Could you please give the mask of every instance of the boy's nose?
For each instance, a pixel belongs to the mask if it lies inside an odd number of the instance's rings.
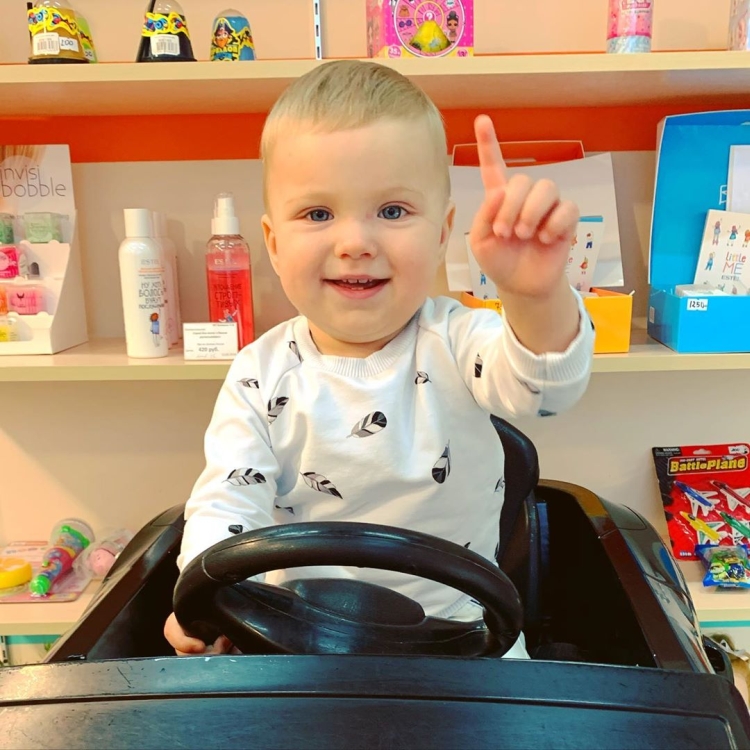
[[[350,223],[342,227],[342,232],[336,244],[335,252],[337,257],[343,257],[358,258],[366,256],[374,257],[377,253],[376,243],[365,227],[358,224]]]

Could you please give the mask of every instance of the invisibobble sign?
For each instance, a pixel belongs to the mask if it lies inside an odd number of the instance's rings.
[[[30,64],[51,63],[88,63],[80,39],[76,15],[73,9],[56,0],[44,0],[31,6],[28,10],[28,18],[31,46]]]
[[[140,44],[137,57],[137,62],[168,62],[195,61],[192,45],[186,19],[181,7],[178,3],[171,0],[150,0],[145,15]]]
[[[246,17],[236,10],[227,10],[217,16],[214,22],[210,56],[211,61],[250,61],[255,60],[255,48],[249,23]]]

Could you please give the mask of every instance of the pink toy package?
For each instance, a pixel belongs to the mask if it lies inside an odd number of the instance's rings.
[[[367,0],[367,19],[368,53],[370,57],[422,57],[426,58],[451,56],[464,57],[473,56],[474,32],[474,0]]]

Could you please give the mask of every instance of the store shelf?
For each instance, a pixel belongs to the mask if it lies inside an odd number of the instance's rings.
[[[89,381],[222,380],[226,375],[230,362],[224,361],[197,362],[184,360],[182,350],[172,350],[167,357],[156,359],[131,359],[126,356],[124,339],[98,339],[55,355],[0,356],[0,382]]]
[[[634,55],[579,54],[501,55],[464,58],[381,60],[416,81],[442,108],[595,107],[656,103],[665,104],[705,97],[717,104],[736,105],[735,96],[747,97],[750,81],[750,57],[745,52],[705,51],[697,52],[668,52]],[[151,65],[131,63],[114,63],[83,66],[48,66],[0,65],[0,97],[3,103],[1,117],[69,115],[115,115],[213,113],[217,111],[265,112],[292,81],[321,63],[313,60],[261,61],[239,65],[218,65],[208,62]]]
[[[0,382],[125,381],[216,381],[224,379],[229,369],[230,361],[186,362],[181,350],[172,350],[167,358],[153,359],[131,359],[126,356],[124,341],[119,339],[99,339],[55,355],[0,356]],[[750,368],[750,354],[678,354],[649,338],[643,326],[638,324],[633,332],[631,350],[628,354],[596,355],[593,368],[595,373],[619,373],[734,370]]]
[[[53,602],[17,603],[0,603],[0,636],[31,635],[60,635],[66,632],[81,616],[91,601],[100,583],[99,581],[91,583],[78,599],[72,602],[57,603]]]

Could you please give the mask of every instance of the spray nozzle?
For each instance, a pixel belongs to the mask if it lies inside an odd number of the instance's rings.
[[[240,231],[239,226],[239,221],[235,211],[234,197],[232,193],[222,193],[217,195],[215,202],[214,213],[212,224],[212,235],[239,235]]]

